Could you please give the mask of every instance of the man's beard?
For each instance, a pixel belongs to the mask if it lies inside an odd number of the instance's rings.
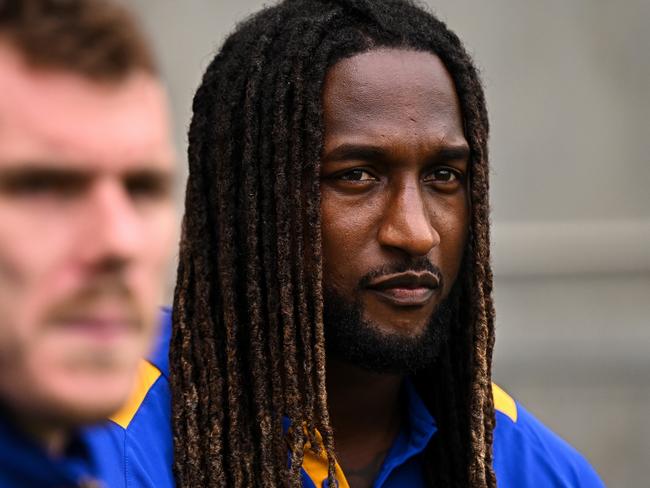
[[[441,302],[422,332],[416,336],[411,337],[382,332],[379,327],[363,319],[363,308],[360,302],[347,300],[331,288],[325,288],[324,293],[324,321],[327,355],[350,363],[366,370],[382,374],[411,374],[435,363],[439,356],[443,345],[448,341],[452,315],[452,309],[450,296]]]

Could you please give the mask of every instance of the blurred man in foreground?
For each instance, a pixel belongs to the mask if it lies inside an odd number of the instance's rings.
[[[121,7],[101,0],[0,0],[0,487],[12,486],[100,486],[105,473],[113,471],[112,461],[101,453],[102,444],[115,439],[80,427],[96,423],[115,413],[131,397],[143,357],[151,350],[174,224],[171,184],[174,153],[170,142],[166,101],[149,49],[135,23]]]

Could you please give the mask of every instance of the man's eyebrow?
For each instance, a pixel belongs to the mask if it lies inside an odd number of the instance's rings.
[[[435,153],[433,157],[436,161],[458,161],[465,160],[469,159],[470,153],[471,152],[469,146],[465,144],[459,145],[453,145],[445,146]]]
[[[352,160],[378,160],[388,158],[387,150],[379,146],[367,144],[343,144],[336,147],[324,155],[323,161]],[[449,161],[457,161],[469,159],[471,150],[467,144],[460,144],[458,145],[447,145],[438,150],[432,155],[431,159],[442,162]]]
[[[382,148],[378,146],[366,144],[341,144],[330,151],[324,154],[323,161],[359,160],[374,160],[386,158],[386,151]]]
[[[133,177],[147,178],[161,180],[171,180],[174,176],[175,172],[171,169],[149,168],[132,168],[122,173],[121,177],[128,178],[135,178]]]

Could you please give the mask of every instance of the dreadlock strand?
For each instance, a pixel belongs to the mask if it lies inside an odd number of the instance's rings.
[[[312,21],[303,22],[305,29],[291,31],[291,36],[297,39],[289,44],[294,46],[286,57],[291,63],[293,91],[293,114],[290,133],[291,163],[291,174],[289,181],[292,187],[293,199],[296,203],[292,220],[295,224],[294,254],[295,258],[294,278],[296,282],[297,304],[300,320],[300,353],[303,357],[304,369],[300,371],[308,414],[305,426],[306,439],[313,451],[320,454],[321,446],[316,436],[318,415],[317,392],[319,388],[318,369],[314,364],[314,333],[312,326],[317,316],[314,312],[314,302],[319,299],[311,295],[305,270],[305,263],[314,267],[306,255],[303,236],[305,227],[302,222],[307,220],[307,229],[312,219],[306,217],[310,210],[309,206],[310,198],[305,198],[306,192],[304,185],[305,144],[302,129],[305,120],[310,115],[304,101],[306,85],[304,77],[304,66],[312,59],[314,50],[320,47],[322,38],[325,34],[327,25],[332,16],[328,15],[323,18]],[[313,48],[306,50],[302,48],[299,40]]]
[[[275,88],[275,123],[272,133],[276,148],[274,161],[275,173],[274,184],[277,218],[276,223],[278,276],[280,296],[280,309],[282,333],[282,344],[284,359],[283,377],[285,401],[284,412],[291,420],[291,425],[286,434],[290,455],[289,477],[288,482],[290,486],[296,486],[300,480],[299,472],[303,457],[304,439],[303,419],[305,412],[301,405],[301,395],[298,385],[298,359],[296,343],[297,334],[296,313],[294,303],[294,288],[291,274],[292,266],[291,262],[294,257],[291,253],[292,234],[291,207],[295,204],[289,191],[287,163],[290,157],[289,138],[289,111],[294,107],[287,107],[290,97],[289,63],[280,63]]]
[[[284,426],[282,420],[286,413],[283,337],[281,326],[282,320],[281,275],[279,271],[281,264],[277,261],[278,250],[277,225],[277,205],[283,201],[276,198],[275,180],[276,140],[269,136],[261,137],[260,169],[262,180],[262,214],[261,231],[263,243],[262,248],[267,294],[267,305],[269,314],[267,318],[268,333],[267,343],[271,365],[271,377],[273,432],[275,451],[274,465],[276,469],[276,475],[282,480],[287,479],[287,458],[288,438],[283,434]],[[276,125],[274,91],[278,75],[276,71],[268,68],[273,59],[269,58],[266,62],[266,73],[262,81],[262,88],[260,112],[260,124],[267,129]],[[270,51],[280,49],[277,45],[281,42],[276,35],[270,36],[274,38]],[[271,25],[271,31],[279,31],[282,25],[276,18]]]
[[[483,431],[488,440],[487,445],[492,445],[494,422],[494,408],[490,378],[491,374],[491,365],[490,360],[494,343],[494,312],[490,293],[492,280],[491,271],[485,263],[489,263],[489,236],[488,215],[489,209],[487,191],[481,195],[477,195],[477,211],[482,213],[482,218],[477,218],[478,252],[477,268],[475,272],[478,279],[478,284],[480,291],[479,295],[481,300],[481,319],[479,323],[483,326],[481,341],[477,341],[476,349],[480,347],[483,354],[483,360],[481,366],[483,370],[481,375],[485,382],[483,386],[487,393],[483,401]],[[492,456],[490,449],[485,454],[485,478],[494,480],[495,476],[492,467]],[[477,169],[476,176],[485,188],[489,185],[485,167],[483,166]]]
[[[194,373],[191,358],[192,345],[186,317],[175,311],[175,320],[178,325],[174,330],[172,340],[183,344],[172,355],[171,360],[181,365],[181,372],[176,377],[176,386],[183,392],[182,397],[177,399],[177,404],[183,412],[187,412],[182,422],[174,422],[173,435],[176,443],[177,439],[189,439],[183,450],[178,450],[175,455],[178,460],[183,462],[183,469],[176,467],[176,475],[179,480],[201,479],[201,467],[196,461],[200,448],[198,440],[199,429],[194,416],[192,413],[198,404],[198,394],[193,384]],[[178,286],[188,286],[191,281],[191,274],[183,265],[179,263],[179,275]]]
[[[175,466],[178,478],[203,479],[205,470],[201,460],[202,447],[197,441],[201,438],[198,434],[200,421],[197,409],[199,402],[193,364],[200,370],[208,369],[197,358],[193,344],[200,348],[202,343],[197,344],[193,339],[195,328],[189,325],[192,312],[195,308],[196,294],[192,292],[195,286],[199,286],[202,279],[193,272],[194,264],[191,259],[191,241],[182,241],[181,248],[182,258],[179,263],[179,276],[177,288],[177,304],[174,308],[174,322],[180,325],[174,329],[172,344],[180,342],[181,346],[177,351],[172,347],[171,362],[181,362],[183,374],[177,376],[173,370],[171,378],[173,391],[181,393],[181,399],[175,394],[173,405],[175,418],[185,418],[186,429],[184,434],[180,428],[174,431],[175,440],[182,436],[190,438],[185,450],[176,449],[176,457],[184,461]],[[186,195],[186,205],[190,208],[196,208],[195,218],[190,221],[184,219],[183,232],[192,235],[206,223],[206,213],[200,209],[200,203],[204,198],[203,188],[199,188],[200,182],[189,180]],[[200,160],[197,156],[203,149],[203,144],[194,144],[189,156],[195,171],[201,171],[197,166]],[[196,117],[192,123],[192,136],[203,131],[206,121],[205,117]],[[200,89],[194,100],[205,102],[205,92]],[[205,300],[200,300],[198,314],[204,313]],[[216,449],[212,459],[219,459],[219,449]],[[210,385],[211,389],[218,387],[218,380],[215,385]],[[174,425],[180,427],[181,422],[175,422]]]
[[[259,122],[249,124],[245,129],[243,141],[244,145],[242,164],[246,173],[241,194],[245,203],[245,221],[248,222],[246,235],[247,293],[250,328],[250,374],[253,386],[258,428],[258,437],[260,445],[259,461],[255,464],[261,466],[260,472],[254,472],[255,476],[266,486],[275,486],[279,483],[278,474],[273,468],[275,456],[274,451],[278,439],[273,435],[273,423],[272,404],[273,386],[266,367],[265,344],[268,340],[264,333],[264,312],[262,295],[264,291],[259,286],[262,276],[261,266],[262,254],[258,240],[259,226],[258,208],[263,211],[259,198],[263,191],[259,182],[261,172],[257,162],[262,157],[257,151],[259,136]],[[251,72],[248,79],[244,109],[247,118],[254,120],[254,116],[260,109],[260,93],[266,54],[272,39],[270,35],[261,38],[250,60]]]
[[[215,179],[223,184],[215,194],[216,212],[218,219],[215,223],[220,237],[220,248],[217,254],[218,283],[221,299],[220,307],[224,325],[226,358],[225,367],[226,403],[223,407],[228,409],[227,426],[227,456],[228,470],[232,477],[232,486],[238,487],[245,486],[245,478],[252,468],[251,453],[245,449],[244,442],[249,432],[247,419],[248,407],[242,387],[244,383],[241,365],[242,353],[238,345],[241,328],[237,305],[236,292],[240,285],[234,272],[237,268],[235,249],[240,237],[236,225],[236,209],[238,201],[234,177],[238,171],[233,162],[239,159],[241,151],[233,146],[233,141],[224,135],[217,134],[223,150],[216,160]],[[232,116],[227,116],[217,128],[218,133],[226,131],[234,121]]]
[[[264,278],[267,285],[267,305],[268,315],[266,319],[268,330],[266,338],[269,358],[269,374],[271,378],[271,402],[273,425],[273,438],[276,446],[274,466],[281,466],[280,477],[286,470],[286,449],[282,434],[283,425],[282,420],[285,406],[284,395],[284,379],[282,374],[283,358],[280,329],[280,301],[276,256],[277,241],[274,222],[275,218],[275,194],[273,190],[272,145],[269,138],[264,138],[261,144],[261,150],[265,164],[261,165],[262,185],[262,220],[261,232],[263,244],[262,249],[264,268]],[[272,117],[268,114],[269,109],[263,110],[263,126],[270,126]],[[265,79],[264,84],[269,83]]]

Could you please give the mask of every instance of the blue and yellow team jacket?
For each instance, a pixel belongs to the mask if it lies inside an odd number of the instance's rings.
[[[173,447],[172,443],[168,353],[171,325],[170,310],[164,310],[159,343],[150,359],[141,364],[137,388],[130,402],[104,426],[85,433],[95,464],[95,471],[108,488],[165,488],[174,486],[172,468]],[[494,395],[496,414],[496,426],[494,434],[494,467],[499,488],[597,488],[604,486],[586,460],[575,450],[544,426],[495,384]],[[436,423],[413,388],[406,382],[405,391],[408,408],[408,418],[388,454],[374,485],[375,488],[415,488],[425,486],[421,468],[420,454],[436,432]],[[306,451],[302,472],[303,486],[307,488],[321,488],[326,486],[327,465],[325,460]],[[337,477],[341,488],[348,488],[344,474],[337,466]],[[3,468],[0,460],[0,482]]]

